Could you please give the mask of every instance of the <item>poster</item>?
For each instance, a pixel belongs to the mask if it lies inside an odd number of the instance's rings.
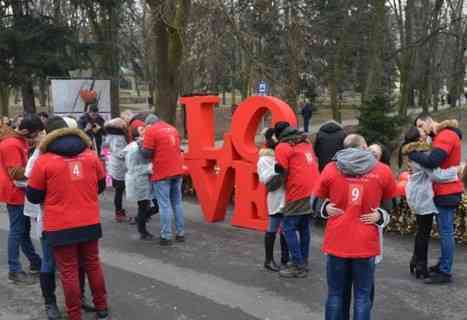
[[[62,115],[71,115],[78,119],[85,110],[86,103],[83,99],[83,92],[93,91],[93,95],[95,95],[95,102],[98,107],[99,113],[105,120],[110,119],[111,106],[110,89],[110,80],[75,79],[70,80],[58,79],[52,79],[51,84],[53,112]]]

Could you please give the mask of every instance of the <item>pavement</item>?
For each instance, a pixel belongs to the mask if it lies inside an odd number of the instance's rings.
[[[114,320],[152,320],[156,319],[179,320],[203,319],[218,320],[249,320],[258,319],[281,320],[313,320],[324,319],[324,304],[326,296],[325,269],[325,257],[320,251],[323,231],[321,227],[313,227],[312,245],[310,261],[311,269],[308,279],[287,280],[279,278],[277,274],[263,270],[263,238],[261,233],[232,227],[228,221],[208,225],[203,221],[199,205],[192,199],[185,199],[184,206],[186,217],[187,242],[169,247],[160,247],[157,242],[149,243],[138,241],[135,226],[114,223],[111,205],[112,192],[107,190],[101,200],[101,209],[104,236],[101,242],[101,256],[104,267],[112,316]],[[467,320],[467,248],[458,246],[453,283],[445,286],[428,286],[413,278],[407,271],[413,245],[413,237],[388,234],[385,238],[384,260],[377,268],[376,300],[373,312],[373,319],[382,320],[404,319],[417,320]],[[0,280],[0,320],[36,320],[45,319],[39,285],[18,287],[7,282],[7,258],[6,245],[8,221],[4,206],[0,210],[0,237],[4,239],[4,245],[0,247]],[[156,234],[160,225],[156,215],[149,224],[149,230]],[[438,243],[434,241],[431,252],[432,262],[439,254]],[[136,207],[130,203],[127,207],[130,214],[136,213]],[[59,305],[63,309],[62,293],[58,291]],[[94,319],[91,314],[86,314],[85,320]]]

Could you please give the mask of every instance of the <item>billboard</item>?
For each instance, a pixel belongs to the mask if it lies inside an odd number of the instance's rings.
[[[110,80],[75,79],[70,80],[56,79],[51,79],[51,90],[53,105],[53,112],[58,114],[67,115],[71,115],[78,117],[84,112],[86,107],[90,104],[91,99],[98,106],[99,112],[103,117],[107,119],[110,117],[111,107],[110,84]]]

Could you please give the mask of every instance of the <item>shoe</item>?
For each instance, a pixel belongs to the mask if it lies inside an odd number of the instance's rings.
[[[441,272],[440,268],[440,264],[439,263],[437,264],[429,267],[429,271],[430,275],[432,273],[439,273]]]
[[[154,239],[154,235],[153,235],[148,232],[140,235],[140,240],[145,241],[153,241]]]
[[[33,276],[39,276],[40,272],[40,266],[38,267],[31,266],[29,272],[30,275]]]
[[[81,307],[85,312],[89,313],[96,312],[97,310],[93,304],[84,296],[82,297],[81,298]]]
[[[177,242],[181,242],[181,243],[185,242],[185,236],[182,235],[182,236],[177,235],[175,238],[176,243]]]
[[[413,274],[415,273],[416,266],[415,257],[413,256],[410,262],[409,267],[410,273]]]
[[[138,221],[137,218],[138,217],[130,217],[128,220],[129,224],[132,225],[136,225]]]
[[[56,304],[47,304],[46,306],[45,304],[45,309],[47,317],[48,320],[54,320],[61,319],[62,316]]]
[[[105,311],[96,311],[96,319],[101,320],[111,320],[110,316],[107,310],[103,310]]]
[[[303,278],[307,277],[307,273],[305,269],[303,267],[295,266],[297,265],[293,265],[283,270],[280,270],[279,272],[279,276],[285,278]]]
[[[417,265],[415,269],[415,275],[416,279],[422,278],[420,279],[426,279],[430,277],[430,273],[428,271],[426,264],[422,264],[424,265]]]
[[[23,271],[20,272],[10,272],[8,276],[9,281],[10,281],[17,285],[31,285],[36,284],[37,280],[38,279],[27,274]]]
[[[165,238],[160,238],[159,243],[162,246],[168,246],[172,245],[172,240],[164,239]]]
[[[127,221],[126,214],[125,210],[117,210],[115,213],[115,218],[117,223],[127,222],[125,221]]]
[[[451,275],[445,273],[440,271],[439,273],[435,273],[430,276],[430,277],[424,280],[425,284],[443,284],[450,283],[452,282],[452,278]]]
[[[270,260],[272,261],[266,261],[264,264],[264,268],[267,270],[274,272],[278,272],[280,271],[280,267],[276,264],[274,260]]]

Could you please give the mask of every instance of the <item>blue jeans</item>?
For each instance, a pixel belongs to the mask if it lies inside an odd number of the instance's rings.
[[[55,264],[55,260],[54,260],[52,247],[46,237],[42,237],[41,240],[42,250],[43,254],[41,268],[41,273],[55,273],[56,268]]]
[[[180,236],[184,236],[184,215],[182,205],[182,191],[181,189],[183,180],[181,176],[159,181],[154,183],[154,188],[157,201],[159,205],[161,230],[161,238],[168,240],[172,239],[172,216],[174,215],[175,219],[176,235]]]
[[[31,240],[30,233],[31,226],[29,217],[25,216],[23,213],[24,205],[7,205],[7,209],[9,217],[9,229],[10,227],[8,238],[8,256],[9,272],[19,272],[23,271],[19,258],[20,252],[20,247],[30,263],[30,267],[35,270],[39,270],[41,266],[41,258],[36,252]]]
[[[354,320],[371,320],[372,298],[372,294],[374,286],[375,258],[358,259],[342,258],[329,255],[327,258],[327,273],[328,295],[326,305],[325,320],[348,320],[350,305],[347,300],[349,292],[353,285],[354,295]]]
[[[279,229],[283,220],[283,215],[281,214],[276,214],[274,215],[269,215],[269,218],[267,232],[273,233],[277,233],[277,232]]]
[[[283,225],[284,233],[289,250],[291,255],[292,261],[296,266],[303,266],[307,262],[309,253],[310,241],[310,215],[301,215],[297,216],[285,216],[283,219]]]
[[[437,206],[439,213],[436,217],[439,231],[440,239],[441,251],[441,255],[439,259],[440,270],[447,274],[451,274],[452,270],[454,255],[455,244],[454,237],[454,219],[456,208],[446,207]]]

